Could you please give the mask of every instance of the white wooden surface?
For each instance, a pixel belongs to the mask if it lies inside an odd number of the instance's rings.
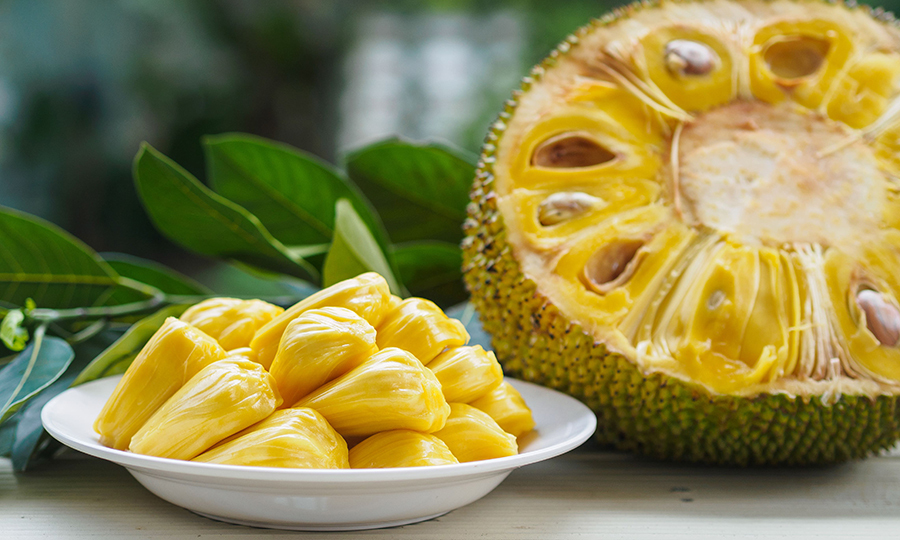
[[[796,469],[731,469],[661,463],[592,448],[588,446],[554,460],[515,471],[496,491],[477,502],[432,521],[393,529],[347,533],[301,533],[258,529],[215,522],[188,512],[154,497],[118,466],[88,457],[68,456],[24,474],[13,475],[8,462],[0,459],[0,540],[40,538],[69,539],[189,538],[295,536],[306,538],[395,538],[442,539],[486,538],[534,540],[587,538],[682,539],[762,538],[843,538],[900,539],[900,453],[835,467]]]

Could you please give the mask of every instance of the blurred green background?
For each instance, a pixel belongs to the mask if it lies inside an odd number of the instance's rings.
[[[119,251],[160,261],[199,279],[220,292],[234,294],[276,294],[279,289],[226,266],[183,251],[160,236],[151,225],[135,195],[129,167],[140,142],[145,139],[202,179],[201,135],[239,130],[282,141],[336,163],[345,151],[396,133],[414,139],[441,139],[474,153],[491,120],[521,77],[571,31],[621,2],[574,0],[412,0],[378,1],[348,0],[8,0],[0,3],[0,204],[36,214],[67,229],[98,251]]]

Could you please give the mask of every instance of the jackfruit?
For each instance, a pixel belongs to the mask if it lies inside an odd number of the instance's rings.
[[[198,462],[234,465],[293,468],[328,469],[349,468],[347,444],[317,411],[307,408],[290,408],[276,411],[263,420],[235,434],[193,459]]]
[[[256,332],[265,325],[284,311],[281,307],[259,300],[243,300],[232,298],[212,298],[199,303],[189,308],[181,315],[180,320],[186,322],[203,331],[218,341],[221,346],[227,350],[248,347]]]
[[[301,399],[293,407],[310,407],[321,413],[343,437],[364,436],[395,429],[407,429],[429,433],[442,428],[451,410],[441,392],[441,386],[434,374],[409,352],[396,348],[387,348],[376,353],[360,365]]]
[[[482,396],[502,382],[504,373],[492,351],[485,352],[481,346],[469,346],[452,348],[438,355],[428,366],[440,382],[444,397],[449,402],[468,403]]]
[[[291,322],[285,330],[277,353],[270,369],[285,403],[294,403],[322,385],[358,366],[377,351],[375,329],[366,321],[355,313],[344,308],[327,307],[306,311]]]
[[[377,343],[379,348],[397,347],[410,352],[426,366],[446,348],[465,345],[470,337],[465,328],[458,320],[447,317],[441,309],[431,301],[416,297],[406,299],[385,315],[381,325],[377,326]]]
[[[100,444],[120,450],[127,449],[133,436],[157,410],[191,378],[209,364],[227,357],[226,353],[216,341],[187,323],[169,317],[151,338],[128,368],[104,406],[94,423],[94,429],[100,434]]]
[[[376,273],[369,272],[333,285],[306,298],[285,311],[257,331],[249,346],[256,351],[259,363],[268,370],[276,355],[282,335],[290,322],[307,310],[325,307],[343,307],[355,313],[377,328],[385,314],[385,309],[389,302],[391,295],[387,284],[383,277]]]
[[[518,437],[532,430],[535,425],[532,413],[519,392],[508,381],[503,381],[492,390],[469,404],[488,414],[506,432]]]
[[[516,455],[518,451],[516,437],[502,430],[498,424],[486,413],[470,405],[458,403],[450,403],[451,411],[446,423],[442,429],[434,433],[434,436],[443,441],[460,463],[483,460]]]
[[[356,445],[349,452],[350,467],[355,469],[368,468],[383,468],[428,466],[454,464],[459,462],[444,442],[433,435],[407,430],[393,430],[379,433],[367,438]]]
[[[465,281],[505,373],[567,392],[587,403],[598,414],[598,438],[605,444],[667,459],[733,464],[809,464],[858,459],[894,445],[900,438],[900,281],[900,196],[900,183],[900,29],[861,6],[802,0],[711,0],[632,4],[572,34],[525,79],[487,135],[473,186],[463,244]]]
[[[192,459],[223,439],[269,416],[283,402],[276,389],[274,379],[259,364],[241,359],[229,359],[211,363],[195,375],[151,416],[131,440],[129,448],[134,453],[184,460]]]

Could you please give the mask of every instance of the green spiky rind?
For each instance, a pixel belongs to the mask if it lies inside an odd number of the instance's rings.
[[[900,397],[843,395],[834,403],[779,394],[765,394],[750,398],[712,394],[701,388],[659,373],[644,374],[624,356],[609,351],[579,326],[567,320],[523,273],[506,238],[505,226],[497,207],[493,169],[495,149],[521,96],[586,34],[655,4],[644,2],[625,6],[577,30],[524,78],[520,90],[515,91],[486,136],[471,193],[463,245],[465,281],[485,329],[491,335],[494,351],[509,375],[565,392],[587,404],[598,415],[597,437],[603,444],[667,460],[733,465],[803,465],[833,463],[862,458],[894,446],[900,438]],[[876,18],[896,26],[893,16],[879,11]]]

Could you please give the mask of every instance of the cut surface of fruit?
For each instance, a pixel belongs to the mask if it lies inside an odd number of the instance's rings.
[[[814,462],[863,456],[900,438],[900,276],[900,160],[900,31],[894,22],[873,17],[869,9],[805,0],[707,0],[628,6],[576,32],[526,78],[488,135],[473,190],[464,244],[466,281],[504,369],[512,375],[563,389],[588,402],[601,415],[601,439],[666,457],[723,462]],[[868,436],[850,443],[825,419],[868,404]],[[783,417],[783,400],[795,401],[805,418],[803,433],[784,435],[781,430],[797,420]],[[708,433],[707,447],[690,448],[682,433]],[[734,430],[728,449],[714,439],[724,431]],[[693,395],[703,406],[678,402],[677,395]]]

